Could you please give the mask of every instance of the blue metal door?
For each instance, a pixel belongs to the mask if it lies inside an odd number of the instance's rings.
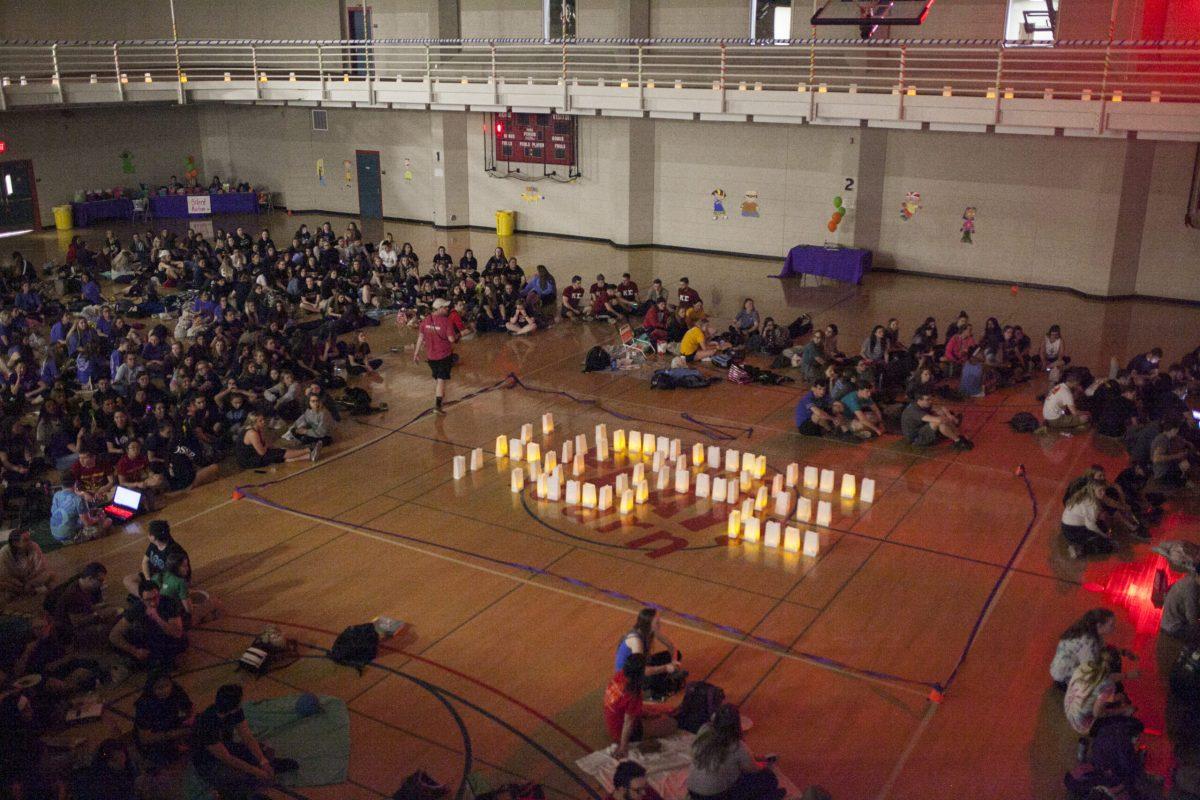
[[[380,160],[378,151],[357,151],[357,171],[359,191],[360,217],[379,219],[383,217]]]

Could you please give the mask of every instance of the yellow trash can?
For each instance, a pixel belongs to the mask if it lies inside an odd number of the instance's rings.
[[[73,220],[72,207],[68,205],[53,206],[53,212],[55,223],[56,230],[71,230],[73,227]]]
[[[496,230],[497,236],[510,236],[514,233],[515,227],[515,211],[509,210],[499,210],[495,212]]]

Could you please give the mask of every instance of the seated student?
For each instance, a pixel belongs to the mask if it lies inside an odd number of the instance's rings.
[[[1118,715],[1100,718],[1094,723],[1091,732],[1091,744],[1088,750],[1088,763],[1098,772],[1109,777],[1114,783],[1122,787],[1130,800],[1162,800],[1163,778],[1146,772],[1143,754],[1139,752],[1137,742],[1145,727],[1141,721],[1131,716]]]
[[[74,775],[71,797],[77,800],[128,800],[147,796],[148,789],[125,743],[119,739],[111,738],[103,741],[97,748],[89,766]]]
[[[686,309],[701,301],[701,297],[697,291],[691,287],[688,277],[680,277],[677,291],[678,305]]]
[[[613,773],[613,792],[604,800],[662,800],[661,796],[647,781],[645,768],[635,761],[628,760],[618,763]]]
[[[183,609],[185,625],[189,626],[201,624],[215,617],[220,612],[220,605],[207,592],[190,590],[191,574],[190,563],[186,554],[176,551],[168,554],[164,570],[156,574],[153,580],[158,585],[162,596],[178,601]]]
[[[557,290],[555,281],[548,269],[544,265],[538,264],[534,275],[521,288],[520,293],[529,308],[537,309],[544,304],[553,304],[556,298]],[[515,258],[511,265],[515,267]]]
[[[1064,697],[1064,712],[1068,722],[1076,733],[1086,737],[1099,719],[1111,716],[1133,716],[1133,707],[1120,685],[1124,680],[1136,678],[1138,674],[1136,667],[1125,674],[1114,670],[1109,655],[1102,655],[1098,658],[1081,664],[1071,675]]]
[[[1115,391],[1097,392],[1093,398],[1094,416],[1097,434],[1115,438],[1122,438],[1128,430],[1136,425],[1138,421],[1137,389],[1132,384],[1121,386]]]
[[[860,356],[862,360],[872,364],[881,365],[888,360],[891,350],[887,329],[882,325],[875,325],[870,335],[865,339],[860,350]]]
[[[41,738],[41,731],[30,696],[24,691],[17,691],[0,698],[0,730],[4,733],[3,745],[0,749],[0,793],[10,798],[62,798],[66,796],[66,787],[61,779],[61,763],[56,770],[47,755],[47,747]]]
[[[665,297],[660,297],[655,301],[649,304],[643,319],[643,329],[647,337],[656,345],[668,341],[669,334],[668,329],[670,322],[670,313],[667,308],[667,301]]]
[[[585,291],[582,285],[582,276],[574,275],[569,285],[562,290],[562,304],[560,310],[561,319],[583,320],[586,316],[586,310],[583,305],[582,300]]]
[[[169,523],[165,520],[154,520],[149,523],[147,532],[148,542],[138,571],[123,578],[123,584],[130,595],[136,595],[142,582],[146,580],[153,581],[157,575],[166,569],[167,558],[174,554],[181,554],[186,560],[187,552],[171,535]]]
[[[725,703],[716,710],[711,721],[700,728],[692,744],[692,768],[687,777],[688,797],[697,800],[782,800],[787,794],[779,785],[770,762],[756,760],[742,739],[741,719],[738,707]]]
[[[606,728],[610,738],[616,745],[612,753],[613,758],[622,759],[628,755],[629,745],[650,738],[659,738],[671,735],[678,730],[675,719],[666,713],[647,713],[643,699],[643,685],[645,677],[646,659],[643,654],[634,654],[627,657],[622,669],[614,674],[604,691],[603,706]]]
[[[107,636],[107,626],[112,626],[121,611],[115,607],[103,605],[103,593],[107,577],[107,568],[101,562],[89,562],[77,575],[50,591],[43,605],[54,620],[59,631],[66,640],[73,642],[81,638],[88,639],[101,628]]]
[[[809,392],[802,396],[796,408],[795,421],[799,433],[806,436],[820,436],[826,433],[843,432],[847,430],[847,425],[833,413],[832,404],[827,387],[823,382],[813,383]]]
[[[151,470],[148,457],[143,451],[142,443],[137,439],[133,439],[126,445],[124,454],[117,463],[115,468],[117,480],[120,485],[143,493],[144,508],[152,510],[159,508],[159,493],[166,488],[166,480],[163,474]]]
[[[957,421],[945,407],[935,406],[931,395],[927,392],[918,393],[901,414],[901,430],[904,437],[909,443],[919,447],[928,447],[937,443],[939,437],[944,437],[950,440],[954,450],[970,450],[974,445],[959,432]]]
[[[626,272],[622,274],[622,280],[617,286],[611,298],[614,306],[623,313],[627,315],[634,315],[641,312],[638,302],[639,296],[639,286],[631,279],[630,273]]]
[[[646,306],[654,304],[660,299],[667,301],[669,306],[669,295],[660,278],[654,278],[648,291],[645,302]]]
[[[320,442],[304,448],[268,448],[265,439],[266,433],[265,418],[259,412],[251,412],[247,417],[245,429],[236,447],[236,459],[239,466],[244,469],[260,469],[274,464],[297,461],[307,459],[315,462],[319,457],[321,446]]]
[[[32,629],[34,636],[12,665],[11,677],[15,679],[27,675],[39,675],[42,679],[40,689],[58,697],[94,688],[102,673],[97,661],[77,657],[67,636],[49,614],[44,614],[33,623]]]
[[[1099,498],[1105,488],[1102,483],[1090,478],[1081,485],[1065,500],[1061,520],[1061,531],[1068,544],[1068,551],[1072,559],[1077,559],[1084,555],[1112,553],[1115,549],[1115,544],[1108,532],[1101,527],[1101,506]]]
[[[644,689],[654,702],[658,698],[664,698],[682,689],[687,673],[681,666],[680,653],[668,638],[660,632],[660,616],[655,608],[643,608],[639,613],[634,627],[623,637],[616,650],[615,669],[620,671],[629,657],[637,653],[646,658]],[[661,644],[662,649],[655,653],[655,644]]]
[[[174,762],[187,752],[187,745],[194,716],[192,702],[184,689],[165,672],[154,672],[148,677],[143,693],[134,704],[133,737],[140,754],[149,762],[152,768],[164,766]]]
[[[614,321],[621,315],[613,303],[613,287],[607,283],[593,286],[592,303],[589,315],[591,319],[602,321]]]
[[[1155,347],[1149,351],[1135,356],[1127,366],[1134,384],[1137,386],[1141,386],[1149,382],[1158,375],[1163,352],[1161,348]]]
[[[1153,439],[1150,450],[1150,461],[1153,480],[1161,486],[1170,487],[1183,487],[1196,472],[1195,465],[1197,458],[1194,448],[1180,434],[1181,422],[1178,417],[1162,420],[1159,425],[1160,433]]]
[[[185,651],[188,643],[183,617],[183,607],[175,600],[161,595],[158,585],[150,580],[143,580],[139,586],[137,599],[131,598],[126,612],[110,632],[109,642],[115,649],[131,658],[136,664],[157,668],[169,669],[174,665],[175,659]]]
[[[770,355],[780,355],[791,346],[791,335],[788,328],[779,324],[771,317],[766,317],[763,321],[757,344],[758,348],[763,352]]]
[[[115,483],[111,468],[98,458],[96,451],[88,446],[79,451],[79,459],[71,466],[70,473],[80,494],[88,504],[102,507],[111,501],[115,487]]]
[[[1094,608],[1086,612],[1060,636],[1049,671],[1055,685],[1061,690],[1065,690],[1072,675],[1078,666],[1100,658],[1107,647],[1107,638],[1114,632],[1116,624],[1116,615],[1108,608]]]
[[[831,363],[824,351],[824,331],[819,329],[813,331],[810,341],[803,347],[800,353],[800,365],[805,381],[811,384],[818,382],[822,379],[827,366]]]
[[[245,800],[256,795],[256,791],[271,786],[277,773],[297,769],[296,761],[275,758],[273,750],[254,736],[242,710],[243,690],[239,684],[225,684],[218,689],[213,704],[196,716],[191,735],[191,754],[193,766],[202,781],[218,793],[223,800]]]
[[[760,332],[762,327],[761,318],[752,298],[745,298],[742,306],[735,318],[733,327],[737,333],[746,339]]]
[[[285,433],[282,438],[286,441],[292,442],[297,441],[314,446],[327,446],[333,443],[332,431],[334,422],[320,395],[312,394],[307,397],[307,408]]]
[[[1063,381],[1054,386],[1045,398],[1042,411],[1044,423],[1037,431],[1042,432],[1047,430],[1070,431],[1087,426],[1089,421],[1088,415],[1078,410],[1075,404],[1074,396],[1081,388],[1076,374],[1068,373]]]
[[[52,498],[50,520],[50,533],[57,541],[67,543],[87,541],[97,538],[110,530],[113,521],[100,509],[90,509],[87,503],[76,489],[74,480],[69,472],[64,472],[60,488]]]
[[[521,300],[517,300],[515,304],[514,312],[507,321],[505,326],[509,333],[516,336],[531,334],[537,330],[537,324],[533,317],[527,312],[525,301]]]
[[[680,341],[679,350],[680,354],[689,363],[700,361],[710,358],[718,352],[728,349],[728,343],[723,341],[715,342],[710,346],[705,338],[711,333],[707,318],[700,318],[687,331]]]
[[[1065,343],[1062,337],[1060,325],[1050,325],[1036,358],[1042,369],[1048,373],[1049,385],[1053,386],[1059,382],[1067,365],[1071,363],[1071,359],[1066,353]]]
[[[39,545],[33,541],[28,529],[16,528],[9,532],[6,544],[0,550],[0,600],[9,601],[25,596],[47,591],[55,582],[55,575],[49,568],[47,561]]]
[[[1183,577],[1172,584],[1166,595],[1160,625],[1161,632],[1186,644],[1193,645],[1200,639],[1200,574],[1193,573]]]
[[[883,435],[885,431],[881,414],[871,398],[873,390],[870,384],[862,384],[841,396],[839,401],[844,408],[844,415],[852,433],[859,438],[865,439]]]
[[[1114,533],[1118,526],[1139,541],[1149,541],[1149,536],[1142,521],[1138,518],[1133,508],[1126,500],[1123,487],[1119,484],[1109,483],[1103,466],[1094,463],[1085,474],[1071,483],[1064,494],[1064,502],[1080,486],[1088,481],[1097,481],[1103,486],[1099,498],[1101,507],[1100,514],[1101,527]]]

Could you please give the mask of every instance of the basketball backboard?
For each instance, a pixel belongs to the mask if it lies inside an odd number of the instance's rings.
[[[879,26],[916,26],[923,23],[935,0],[826,0],[811,17],[812,26],[858,26],[862,39],[870,38]]]

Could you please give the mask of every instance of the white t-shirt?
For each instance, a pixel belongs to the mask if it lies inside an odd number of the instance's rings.
[[[1101,655],[1096,638],[1088,635],[1067,639],[1061,639],[1057,645],[1056,652],[1050,668],[1051,677],[1056,681],[1065,683],[1069,681],[1076,668],[1081,664],[1093,661]]]
[[[1057,420],[1069,412],[1070,408],[1074,406],[1074,400],[1070,388],[1064,383],[1060,383],[1046,396],[1043,407],[1043,416],[1046,421]]]

